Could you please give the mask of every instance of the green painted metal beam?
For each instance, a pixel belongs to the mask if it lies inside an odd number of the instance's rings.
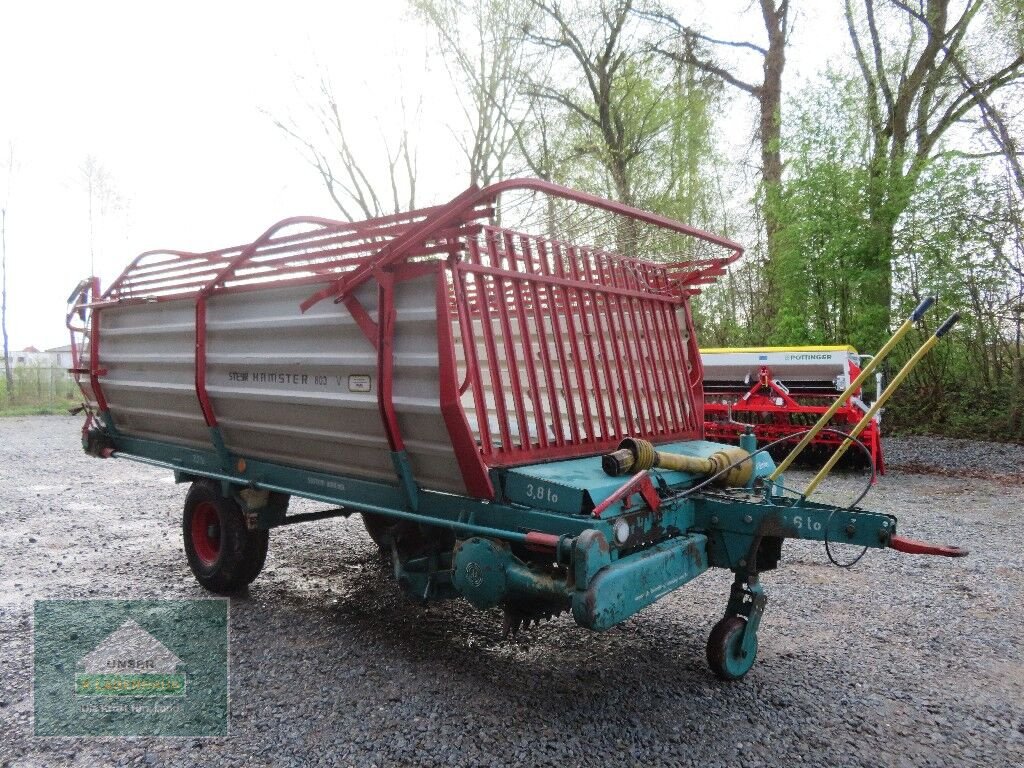
[[[573,597],[573,617],[581,626],[600,631],[608,629],[703,573],[708,568],[707,537],[699,533],[671,539],[621,559],[600,569],[586,585],[577,584],[577,590]]]

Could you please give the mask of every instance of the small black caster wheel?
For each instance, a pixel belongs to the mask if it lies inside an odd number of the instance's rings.
[[[757,648],[757,638],[755,634],[752,652],[745,653],[742,648],[743,635],[746,628],[747,620],[740,616],[726,616],[714,626],[709,636],[706,649],[708,663],[715,675],[723,680],[731,681],[740,679],[750,670],[756,658]]]

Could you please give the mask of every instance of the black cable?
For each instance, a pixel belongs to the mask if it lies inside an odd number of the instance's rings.
[[[796,437],[800,437],[811,432],[813,427],[773,441],[750,453],[746,457],[730,464],[696,485],[665,500],[673,502],[686,497],[703,488],[722,475],[752,459],[758,454],[764,452],[781,443],[791,441]],[[869,492],[876,477],[876,471],[870,451],[862,441],[846,432],[826,426],[819,432],[827,432],[839,435],[857,444],[865,453],[872,469],[864,489],[856,499],[842,511],[853,511]],[[856,564],[864,555],[869,547],[865,546],[859,555],[849,562],[841,563],[833,556],[829,545],[828,529],[835,514],[840,508],[835,508],[831,512],[826,523],[824,541],[826,554],[831,562],[838,567],[849,568]],[[801,494],[800,500],[807,498]]]
[[[707,478],[697,485],[685,490],[672,498],[684,498],[709,484],[722,475],[750,460],[756,455],[767,451],[779,444],[792,441],[795,437],[800,437],[811,432],[814,428],[809,428],[775,440],[755,450],[742,459],[730,464]],[[849,434],[835,428],[825,427],[819,432],[830,432],[851,440],[864,450],[869,458],[871,457],[870,450],[858,439],[853,437]],[[871,461],[872,471],[869,476],[865,489],[857,499],[850,505],[849,509],[855,506],[867,495],[876,476],[874,464]]]

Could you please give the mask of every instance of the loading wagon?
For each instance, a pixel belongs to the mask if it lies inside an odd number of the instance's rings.
[[[704,440],[702,365],[689,300],[743,253],[738,244],[670,219],[543,181],[519,179],[471,189],[445,204],[354,223],[305,216],[280,221],[251,243],[207,252],[155,251],[140,254],[106,290],[89,277],[71,295],[69,315],[76,378],[84,396],[83,448],[95,457],[136,461],[172,470],[178,483],[188,483],[182,526],[185,555],[198,583],[219,594],[243,589],[260,574],[274,527],[360,513],[369,535],[391,562],[399,587],[417,602],[462,597],[480,609],[502,608],[507,631],[567,611],[582,628],[605,631],[714,567],[735,574],[723,615],[710,632],[706,657],[722,679],[741,678],[755,661],[758,627],[766,600],[760,574],[778,567],[784,539],[803,539],[944,555],[963,553],[898,537],[895,516],[859,508],[820,504],[786,491],[772,458],[750,433],[736,447]],[[289,512],[291,496],[321,502],[320,512]]]

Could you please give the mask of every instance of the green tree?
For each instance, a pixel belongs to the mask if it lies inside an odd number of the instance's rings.
[[[789,158],[788,176],[773,215],[780,221],[775,265],[777,314],[768,341],[779,344],[848,342],[870,346],[870,340],[864,337],[854,298],[858,264],[868,240],[866,197],[869,176],[863,156],[864,141],[861,92],[856,81],[831,71],[816,85],[803,91],[792,109],[791,129],[787,132],[786,149]]]
[[[982,13],[984,0],[968,0],[955,13],[952,0],[922,0],[918,3],[884,0],[876,8],[876,0],[845,0],[845,14],[856,61],[865,86],[870,143],[867,197],[870,238],[857,263],[859,308],[866,339],[876,347],[888,336],[893,298],[893,251],[895,232],[930,162],[943,150],[942,141],[953,126],[978,114],[984,103],[1007,86],[1020,80],[1024,53],[1012,50],[995,51],[992,16]]]
[[[530,103],[548,105],[547,119],[562,128],[556,135],[545,134],[543,147],[553,179],[661,213],[704,225],[714,216],[708,167],[713,160],[713,112],[719,88],[716,81],[693,66],[664,59],[643,42],[650,26],[634,13],[631,0],[604,0],[566,8],[557,3],[532,0],[538,15],[535,26],[525,31],[525,38],[537,55],[523,94]],[[644,240],[641,232],[627,221],[615,231],[613,246],[625,252],[641,251],[648,255],[668,254],[672,245]]]
[[[696,26],[683,21],[657,4],[641,13],[669,31],[669,39],[652,41],[652,49],[674,61],[696,69],[723,86],[733,88],[754,100],[758,109],[755,128],[760,154],[760,186],[757,205],[765,233],[765,268],[758,273],[762,295],[773,296],[777,288],[776,263],[779,250],[779,237],[782,226],[780,199],[784,170],[782,136],[783,77],[789,40],[789,0],[759,0],[757,4],[765,31],[764,43],[745,40],[724,40],[703,33]],[[760,80],[749,81],[721,61],[722,52],[744,53],[759,58],[763,75]],[[774,323],[778,304],[771,300],[751,303],[750,323],[771,327]],[[748,3],[747,12],[752,12],[753,3]]]

